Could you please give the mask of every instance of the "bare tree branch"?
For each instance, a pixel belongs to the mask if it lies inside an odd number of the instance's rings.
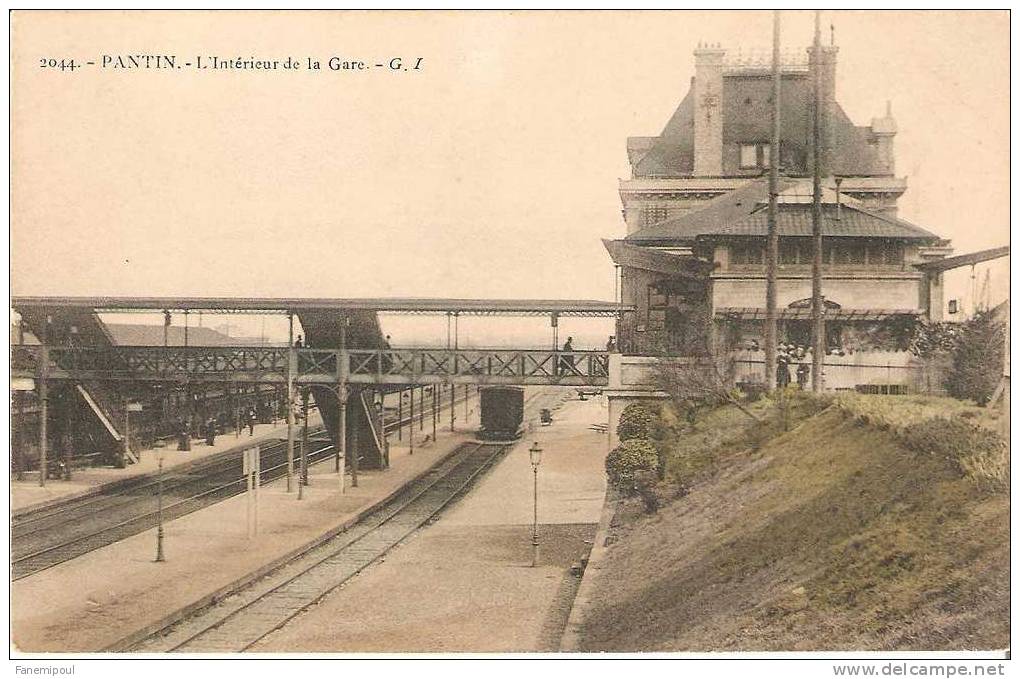
[[[658,359],[655,376],[656,386],[667,393],[676,404],[686,401],[706,401],[712,403],[729,403],[755,421],[762,421],[761,417],[751,411],[741,402],[734,390],[735,364],[728,354],[720,353],[713,356],[695,357],[670,357]]]

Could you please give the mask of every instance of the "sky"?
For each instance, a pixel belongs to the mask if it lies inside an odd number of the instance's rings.
[[[449,12],[215,12],[16,12],[12,31],[12,292],[19,295],[274,296],[416,296],[613,299],[613,267],[599,239],[624,236],[617,181],[628,176],[626,137],[658,134],[688,88],[698,41],[719,42],[728,47],[769,49],[772,12]],[[889,99],[900,130],[895,140],[898,173],[909,181],[899,215],[952,240],[958,254],[1009,242],[1009,22],[1007,12],[853,12],[823,12],[826,41],[832,24],[839,49],[835,96],[859,126],[882,114]],[[41,59],[75,57],[81,60],[140,53],[229,58],[318,59],[322,71],[113,70],[90,67],[70,72],[40,67]],[[806,47],[812,39],[812,13],[782,12],[783,48]],[[330,56],[376,63],[423,61],[419,71],[329,71]],[[1008,259],[977,271],[979,288],[989,268],[993,303],[1006,296]],[[967,297],[970,270],[951,275],[949,297]]]

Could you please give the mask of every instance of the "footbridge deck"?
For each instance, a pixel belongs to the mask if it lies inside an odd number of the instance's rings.
[[[12,348],[12,377],[30,378],[45,375],[48,379],[84,381],[122,380],[156,382],[288,384],[288,376],[296,386],[322,386],[339,384],[412,385],[437,383],[588,386],[605,386],[608,382],[609,353],[602,351],[569,351],[497,349],[439,349],[429,348],[340,350],[275,347],[151,347],[147,346],[73,347],[19,345]]]

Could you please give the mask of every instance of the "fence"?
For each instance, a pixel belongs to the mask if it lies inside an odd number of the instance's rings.
[[[944,394],[944,366],[935,362],[920,360],[906,352],[862,352],[849,356],[826,356],[823,365],[823,383],[825,391],[853,391],[882,394],[927,393]],[[765,383],[764,357],[761,352],[741,352],[735,360],[735,383],[740,384],[761,384]],[[791,362],[789,366],[792,383],[796,383],[796,375],[800,362]],[[810,368],[810,359],[806,363]]]

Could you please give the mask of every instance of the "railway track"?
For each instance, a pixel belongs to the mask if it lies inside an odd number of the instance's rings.
[[[511,444],[466,443],[424,475],[406,486],[395,496],[348,530],[310,549],[260,580],[238,590],[218,602],[126,649],[133,652],[238,652],[247,650],[356,575],[431,520],[465,491],[510,448]]]
[[[147,479],[141,483],[123,488],[113,494],[96,496],[18,517],[12,523],[11,563],[13,580],[18,580],[105,546],[153,528],[158,522],[157,481]],[[239,494],[246,489],[240,456],[235,454],[226,459],[218,459],[178,473],[169,472],[164,476],[163,499],[163,521],[170,521]],[[261,477],[263,484],[286,474],[286,441],[260,447],[263,468]],[[307,461],[312,464],[331,458],[332,445],[312,444]]]
[[[12,580],[18,580],[155,527],[159,518],[157,491],[159,480],[147,477],[137,482],[119,486],[114,491],[37,510],[13,518],[11,524],[11,556]],[[235,453],[224,453],[182,471],[167,471],[163,478],[163,521],[170,521],[237,495],[246,489],[240,456]],[[262,466],[261,481],[265,484],[286,474],[286,440],[260,446]],[[312,441],[307,457],[309,466],[332,458],[333,447]],[[398,422],[391,422],[386,425],[387,432],[396,429]],[[326,429],[309,430],[309,436],[321,434]],[[404,417],[399,426],[411,424],[411,417]]]

